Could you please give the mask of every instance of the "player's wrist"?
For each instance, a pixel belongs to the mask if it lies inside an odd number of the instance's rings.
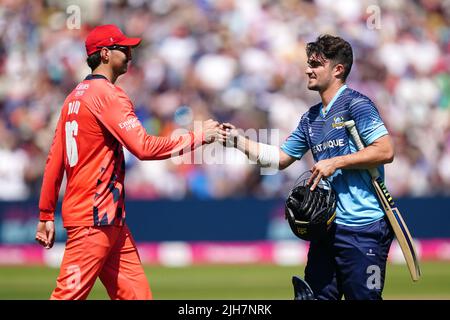
[[[341,169],[345,169],[351,165],[351,162],[349,158],[351,155],[347,155],[345,156],[339,156],[331,159],[335,160],[333,162],[335,169],[336,170]]]
[[[339,156],[335,158],[333,163],[334,167],[335,170],[342,169],[345,165],[345,158],[344,160],[342,156],[341,156]]]
[[[202,145],[206,143],[206,137],[203,131],[201,130],[197,130],[199,131],[191,131],[190,133],[191,137],[193,140],[194,147],[197,147]]]
[[[246,138],[238,133],[238,134],[231,137],[230,138],[231,142],[233,147],[238,149],[243,148],[245,148],[246,143]]]

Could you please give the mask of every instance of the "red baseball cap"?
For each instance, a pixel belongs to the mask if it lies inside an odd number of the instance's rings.
[[[114,25],[110,24],[111,25],[104,25],[95,27],[88,35],[85,42],[86,50],[88,56],[89,56],[104,47],[116,45],[135,47],[141,42],[141,38],[130,38],[126,37],[118,27]]]

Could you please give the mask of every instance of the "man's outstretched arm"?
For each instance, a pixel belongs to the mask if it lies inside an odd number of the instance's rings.
[[[256,142],[247,138],[239,133],[235,126],[229,123],[224,123],[220,125],[219,136],[219,141],[229,147],[234,147],[246,154],[249,159],[256,162],[260,167],[268,167],[281,170],[286,168],[293,163],[296,159],[287,154],[278,147],[276,146]]]
[[[159,160],[181,155],[190,151],[206,143],[214,142],[218,132],[218,122],[211,120],[204,121],[200,130],[177,136],[178,137],[166,137],[149,135],[136,116],[132,103],[123,93],[106,97],[96,106],[90,107],[92,111],[97,118],[119,142],[140,160]]]

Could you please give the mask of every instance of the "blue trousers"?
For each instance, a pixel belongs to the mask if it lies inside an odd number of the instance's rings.
[[[318,241],[310,243],[307,264],[305,270],[305,279],[311,287],[317,300],[341,300],[343,295],[346,300],[381,300],[385,277],[386,265],[389,250],[394,234],[385,216],[384,218],[367,225],[355,227],[347,226],[334,223],[326,237]]]

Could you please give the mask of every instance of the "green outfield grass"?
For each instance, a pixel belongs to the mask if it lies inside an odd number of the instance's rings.
[[[293,293],[290,281],[293,274],[303,275],[303,266],[295,267],[285,267],[270,265],[234,265],[230,266],[200,266],[180,268],[172,268],[157,266],[146,266],[146,271],[155,299],[270,299],[292,299]],[[422,263],[423,278],[417,283],[412,283],[405,265],[389,265],[384,294],[384,299],[450,299],[450,263],[438,262]],[[0,267],[0,299],[47,299],[52,291],[58,273],[58,269],[43,267],[19,267]],[[107,294],[99,280],[90,295],[89,299],[108,299]]]

